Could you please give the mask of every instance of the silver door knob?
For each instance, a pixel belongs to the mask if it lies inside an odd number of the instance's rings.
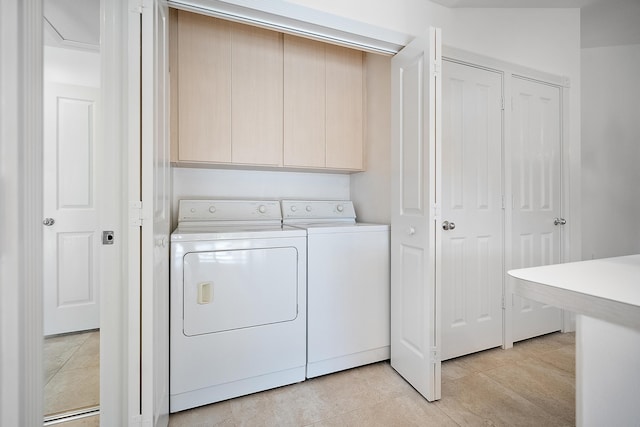
[[[444,230],[451,230],[455,229],[456,226],[454,222],[444,221],[442,224],[443,231]]]
[[[556,226],[561,225],[565,225],[566,223],[566,219],[562,218],[560,218],[556,217],[554,220],[554,225]]]
[[[43,220],[43,224],[46,226],[51,226],[55,224],[55,220],[52,218],[46,218]]]

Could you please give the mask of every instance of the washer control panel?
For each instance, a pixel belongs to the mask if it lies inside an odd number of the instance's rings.
[[[282,200],[282,212],[284,220],[312,220],[355,219],[356,217],[355,210],[352,201],[346,200],[331,200],[327,201],[307,200]]]
[[[252,221],[281,220],[282,216],[279,202],[271,200],[180,200],[179,205],[178,222],[188,221],[192,222],[201,221]]]

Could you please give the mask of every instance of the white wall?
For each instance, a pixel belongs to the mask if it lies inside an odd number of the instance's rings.
[[[391,190],[390,169],[390,141],[391,67],[391,58],[373,54],[365,55],[366,73],[365,79],[366,95],[365,109],[366,113],[365,134],[366,145],[365,150],[365,172],[356,173],[351,176],[351,197],[354,202],[358,221],[373,223],[390,223],[391,214],[390,195]]]
[[[94,52],[44,46],[44,81],[84,86],[96,87],[100,87],[100,56],[98,52]]]
[[[415,36],[424,33],[429,25],[443,27],[448,27],[453,15],[453,10],[426,0],[410,0],[380,1],[374,2],[366,0],[286,0],[290,3],[294,3],[314,9],[333,14],[380,27]]]
[[[582,148],[583,178],[582,185],[583,207],[583,258],[589,259],[640,253],[640,149],[640,118],[638,102],[640,98],[640,85],[637,80],[640,75],[640,45],[619,46],[583,49],[582,54]]]
[[[268,171],[186,168],[173,167],[173,186],[172,215],[174,228],[177,215],[178,201],[182,199],[225,198],[266,199],[328,199],[345,200],[351,198],[349,189],[350,181],[349,175],[343,174],[310,173],[302,172]]]

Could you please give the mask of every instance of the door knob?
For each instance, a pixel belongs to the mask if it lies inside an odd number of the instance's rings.
[[[562,218],[560,218],[556,217],[554,220],[554,225],[556,226],[561,225],[565,225],[566,223],[566,219]]]
[[[46,226],[51,226],[55,224],[55,220],[52,218],[46,218],[43,220],[43,224]]]
[[[455,229],[456,226],[454,222],[444,221],[442,224],[443,231],[444,230],[451,230]]]

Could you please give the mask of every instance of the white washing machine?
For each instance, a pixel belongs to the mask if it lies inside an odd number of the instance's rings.
[[[306,231],[282,226],[280,203],[275,201],[207,200],[180,200],[178,226],[171,237],[170,372],[170,411],[174,412],[304,380],[306,360]]]
[[[316,201],[282,200],[283,223],[304,229],[307,233],[307,378],[314,377],[379,361],[389,359],[390,355],[390,280],[389,225],[357,223],[352,201]]]

